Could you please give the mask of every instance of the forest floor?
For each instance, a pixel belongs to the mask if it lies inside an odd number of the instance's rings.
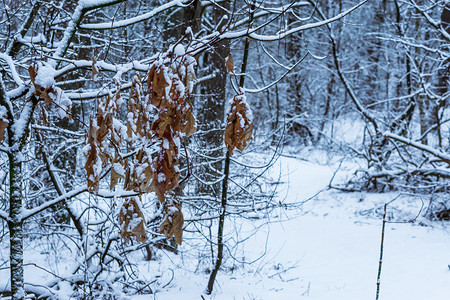
[[[263,220],[247,222],[238,226],[229,226],[227,230],[239,230],[243,233],[258,228],[240,247],[236,253],[245,253],[246,262],[258,259],[251,264],[239,264],[228,259],[224,266],[234,266],[219,272],[213,295],[207,297],[204,293],[209,274],[188,268],[179,268],[180,257],[170,256],[171,270],[175,270],[174,278],[165,288],[161,288],[153,295],[153,299],[165,300],[178,299],[260,299],[268,300],[277,299],[360,300],[375,299],[376,294],[383,210],[384,204],[396,198],[398,193],[373,194],[369,193],[346,193],[335,190],[326,190],[339,164],[328,160],[319,153],[314,162],[283,156],[273,168],[275,174],[281,170],[283,186],[279,192],[280,202],[301,202],[322,191],[315,197],[294,210],[278,210]],[[421,197],[403,195],[387,206],[387,219],[391,222],[386,224],[383,261],[380,285],[380,300],[450,299],[450,222],[431,221],[423,216],[427,205]],[[354,171],[355,163],[343,163],[332,182],[344,181]],[[133,299],[150,299],[146,296],[134,296]],[[189,265],[184,257],[183,266]],[[310,154],[302,157],[315,157]]]
[[[300,158],[292,156],[282,156],[272,168],[272,178],[281,182],[278,188],[277,199],[280,203],[304,203],[290,209],[278,208],[260,218],[226,220],[226,259],[216,279],[213,294],[209,296],[204,293],[209,276],[211,250],[203,237],[187,232],[178,255],[161,250],[156,253],[156,260],[145,261],[143,253],[138,251],[130,260],[134,260],[139,267],[144,282],[148,282],[153,294],[131,296],[132,300],[147,299],[170,300],[176,299],[191,300],[212,299],[223,300],[240,299],[289,300],[294,299],[329,300],[360,300],[375,299],[380,250],[383,204],[397,198],[398,193],[373,194],[369,193],[347,193],[328,188],[331,178],[334,184],[345,182],[358,166],[354,161],[347,160],[342,163],[337,159],[315,150],[308,153],[295,154]],[[409,195],[404,195],[388,205],[384,245],[384,253],[380,287],[380,299],[387,300],[445,300],[450,299],[450,222],[432,221],[423,216],[427,205],[428,198]],[[74,255],[58,255],[54,261],[47,261],[43,250],[27,247],[25,258],[26,266],[25,275],[27,282],[41,284],[55,277],[35,267],[35,265],[50,265],[52,272],[62,274],[72,260]],[[0,268],[0,285],[8,285],[8,269]],[[72,291],[60,285],[60,299],[70,299]],[[0,257],[5,267],[7,260],[7,246],[3,245]],[[244,240],[235,247],[236,240]],[[309,161],[299,159],[307,156]],[[118,290],[118,294],[127,297]]]

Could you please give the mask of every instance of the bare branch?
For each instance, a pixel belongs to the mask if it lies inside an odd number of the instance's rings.
[[[125,0],[101,0],[99,1],[93,1],[90,3],[87,1],[80,1],[75,9],[74,13],[72,14],[72,18],[67,27],[64,33],[64,35],[52,57],[64,57],[71,42],[84,16],[88,11],[103,7],[109,6],[123,2]]]
[[[2,210],[0,210],[0,218],[6,221],[9,221],[9,217],[8,213]]]
[[[88,191],[88,187],[86,186],[71,191],[64,194],[35,208],[31,209],[26,209],[22,212],[21,221],[23,221],[39,213],[44,210],[53,206],[61,202],[65,201],[74,197],[78,195]]]
[[[439,150],[423,144],[416,142],[412,141],[411,139],[407,139],[398,135],[389,132],[385,132],[384,135],[386,137],[403,143],[423,151],[433,155],[434,156],[439,158],[443,161],[449,164],[450,164],[450,155],[447,154]]]
[[[163,5],[159,6],[151,11],[141,15],[128,19],[117,21],[102,23],[85,24],[80,26],[81,29],[94,30],[103,30],[114,29],[128,26],[147,20],[164,11],[171,8],[179,6],[183,7],[187,5],[191,1],[181,0],[174,0]]]
[[[367,2],[369,0],[365,0],[343,12],[331,18],[325,19],[321,21],[307,24],[293,28],[283,33],[276,35],[261,35],[256,33],[257,30],[261,29],[261,26],[258,27],[252,30],[247,30],[247,29],[235,32],[231,31],[226,33],[221,36],[221,39],[232,39],[244,37],[248,34],[250,38],[260,41],[274,41],[281,40],[295,33],[315,28],[332,23],[343,18]]]

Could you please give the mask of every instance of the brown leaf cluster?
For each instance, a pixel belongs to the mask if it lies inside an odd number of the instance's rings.
[[[87,152],[87,160],[85,164],[85,168],[87,175],[87,184],[90,192],[95,192],[98,190],[99,176],[98,172],[96,172],[96,167],[98,159],[97,138],[97,128],[91,124],[93,124],[92,118],[90,118],[90,126],[86,136]]]
[[[133,158],[125,160],[124,168],[126,169],[124,188],[127,190],[132,190],[141,194],[154,190],[153,185],[153,157],[148,153],[147,148],[148,144],[151,144],[152,134],[150,128],[151,124],[150,111],[152,110],[148,99],[143,92],[142,81],[138,74],[133,81],[129,96],[128,103],[127,134],[127,151],[133,151],[135,140],[141,141],[141,147]]]
[[[152,157],[146,153],[145,149],[139,149],[135,157],[131,162],[131,163],[127,161],[126,166],[127,166],[124,186],[125,190],[132,190],[141,194],[143,193],[147,193],[154,190],[153,185],[153,178]]]
[[[253,126],[252,121],[251,112],[245,100],[245,97],[242,91],[239,95],[236,95],[230,103],[231,107],[227,115],[227,123],[225,131],[225,143],[227,148],[230,155],[232,155],[233,150],[236,148],[242,151],[246,147],[248,142],[252,139],[252,134]]]
[[[155,136],[159,141],[161,149],[153,163],[155,171],[153,181],[157,194],[162,204],[166,193],[178,186],[179,179],[180,175],[179,170],[179,147],[183,134],[188,136],[196,131],[196,124],[191,105],[187,101],[189,95],[184,85],[179,76],[179,70],[174,68],[167,70],[173,74],[165,74],[165,70],[163,66],[154,66],[150,69],[148,79],[149,95],[151,98],[151,103],[158,108],[158,117],[152,124],[151,129]],[[167,83],[166,77],[172,77],[171,84]]]
[[[113,119],[117,109],[116,101],[120,98],[120,94],[116,94],[115,97],[108,96],[105,100],[100,98],[97,102],[97,111],[95,119],[91,118],[86,136],[86,142],[88,146],[87,153],[87,160],[85,165],[85,169],[87,174],[87,181],[90,192],[97,192],[100,178],[99,179],[98,165],[101,164],[102,169],[110,163],[122,163],[123,161],[117,151],[117,147],[120,147],[120,139],[117,140],[118,132],[114,130],[113,123]],[[117,172],[111,171],[111,181],[110,186],[112,190],[122,176],[118,176]],[[109,149],[111,144],[113,144],[113,148],[116,149],[116,155]]]
[[[35,81],[39,67],[38,65],[30,65],[28,69],[29,75],[30,73],[30,78],[35,88],[35,90],[34,95],[44,100],[44,103],[50,105],[53,101],[53,100],[57,95],[57,90],[52,86],[45,88],[35,83]]]
[[[137,74],[132,83],[129,96],[128,105],[128,109],[129,115],[127,119],[127,134],[130,139],[134,136],[137,137],[151,139],[151,135],[150,126],[151,124],[149,114],[151,110],[149,101],[147,101],[143,91],[143,84],[141,78]]]
[[[123,126],[116,130],[114,120],[120,95],[99,100],[96,118],[92,119],[86,136],[87,150],[87,161],[85,166],[88,177],[88,186],[91,191],[97,191],[99,182],[98,165],[104,166],[111,164],[111,172],[110,190],[114,188],[120,181],[124,179],[124,189],[142,194],[155,191],[161,203],[164,207],[163,220],[160,229],[168,238],[175,237],[175,241],[180,245],[182,238],[183,216],[181,212],[181,204],[176,200],[166,200],[167,196],[179,183],[180,174],[179,167],[180,145],[184,137],[193,134],[196,130],[196,120],[192,113],[192,107],[189,102],[189,94],[195,77],[191,63],[194,58],[184,59],[172,54],[152,65],[149,71],[147,79],[147,91],[144,92],[142,79],[137,75],[134,79],[129,93],[126,133],[122,133]],[[145,222],[140,208],[140,199],[135,198],[126,200],[120,212],[121,234],[123,238],[127,240],[132,236],[137,237],[139,241],[145,241]],[[128,152],[136,151],[135,156],[123,158],[119,151],[123,146],[124,140]],[[159,149],[155,155],[150,146],[156,144]],[[93,63],[93,74],[97,71]],[[151,114],[156,111],[157,117]],[[139,223],[132,220],[142,220]]]
[[[7,118],[7,115],[3,115],[5,116],[0,117],[0,141],[3,141],[5,137],[4,135],[5,129],[9,126],[9,122]]]
[[[29,66],[28,71],[30,75],[30,78],[34,86],[34,91],[33,95],[38,98],[43,100],[46,105],[54,104],[57,108],[56,111],[60,118],[70,117],[71,105],[72,103],[68,97],[64,94],[63,90],[55,85],[53,76],[55,71],[52,67],[44,64],[34,64]],[[44,72],[40,74],[41,78],[39,80],[37,79],[40,68],[45,68]],[[47,115],[43,112],[43,120],[44,124],[48,122],[47,119]],[[43,82],[45,86],[40,86]]]
[[[181,211],[181,205],[177,199],[172,199],[165,207],[163,220],[160,226],[160,232],[164,233],[167,238],[171,238],[174,237],[176,243],[180,245],[182,244],[182,238],[184,219],[183,215]]]
[[[119,215],[120,230],[120,234],[124,240],[129,241],[130,237],[133,236],[137,238],[139,242],[144,243],[147,239],[145,227],[145,219],[139,204],[141,201],[134,197],[125,199]]]
[[[160,150],[153,162],[154,173],[153,178],[153,185],[160,201],[165,205],[164,216],[160,229],[168,238],[174,236],[176,243],[181,244],[182,236],[183,217],[179,203],[175,205],[166,203],[166,194],[178,186],[180,177],[179,164],[179,158],[180,144],[184,136],[188,136],[192,134],[196,131],[196,122],[192,112],[192,107],[189,102],[189,94],[191,82],[195,77],[188,65],[188,60],[184,60],[171,53],[171,60],[172,64],[167,68],[162,65],[153,65],[149,72],[147,81],[148,87],[148,94],[151,100],[151,104],[155,106],[158,110],[158,116],[151,126],[151,130],[154,134],[154,138],[158,139],[160,144]]]

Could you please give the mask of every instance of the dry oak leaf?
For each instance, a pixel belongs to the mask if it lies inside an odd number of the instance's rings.
[[[49,94],[51,93],[55,95],[58,93],[53,89],[52,84],[52,80],[49,80],[49,82],[45,84],[47,86],[43,86],[44,83],[41,83],[39,79],[37,81],[38,71],[40,67],[39,65],[31,65],[28,67],[28,71],[30,75],[30,78],[35,88],[35,90],[34,95],[44,100],[45,104],[50,104],[53,102],[52,98]],[[48,69],[51,70],[51,67],[50,67],[44,65],[40,66]]]
[[[154,64],[150,69],[147,81],[148,85],[148,92],[151,96],[151,104],[152,104],[159,108],[161,107],[161,103],[165,94],[165,88],[170,85],[166,80],[165,74],[164,73],[164,69],[160,67],[156,68]]]
[[[93,58],[92,65],[92,79],[93,81],[97,81],[99,72],[99,65],[98,67],[97,62],[95,58]]]
[[[185,113],[184,116],[181,131],[182,132],[188,137],[197,131],[197,127],[196,120],[193,114],[192,113],[192,106],[189,104],[187,104],[187,108]]]
[[[234,74],[234,66],[232,56],[230,52],[228,56],[226,59],[226,67],[228,74]]]
[[[94,168],[97,163],[98,157],[98,153],[96,143],[97,135],[97,131],[96,127],[92,123],[92,118],[90,118],[90,125],[88,130],[86,139],[87,143],[87,160],[85,165],[85,169],[87,174],[87,184],[90,192],[94,192],[98,190],[99,178],[94,169]]]
[[[125,241],[129,241],[130,237],[135,236],[141,244],[147,240],[145,226],[145,220],[144,216],[140,207],[140,201],[136,198],[127,198],[124,202],[119,215],[120,230],[120,234]]]
[[[9,122],[6,117],[7,116],[2,116],[4,117],[0,118],[0,141],[3,141],[5,137],[4,135],[5,129],[9,126]]]
[[[165,211],[165,216],[163,221],[160,226],[160,232],[164,234],[168,238],[174,237],[175,241],[178,245],[182,245],[182,239],[184,219],[182,212],[181,212],[178,204],[173,206],[168,206]]]
[[[110,184],[110,190],[113,190],[114,188],[120,180],[125,178],[125,176],[124,163],[122,158],[120,155],[116,155],[112,163],[111,169]]]
[[[252,132],[253,128],[252,119],[252,114],[250,109],[246,101],[245,96],[242,91],[242,93],[235,96],[232,100],[230,104],[230,109],[227,115],[227,123],[225,131],[225,144],[231,156],[233,151],[236,148],[242,151],[246,147],[248,142],[252,139]]]
[[[178,159],[174,157],[171,158],[172,162],[173,163],[169,163],[168,155],[165,151],[161,151],[153,162],[154,171],[153,184],[154,188],[161,203],[163,203],[165,198],[165,194],[174,188],[178,186],[179,180],[180,175],[178,167]]]

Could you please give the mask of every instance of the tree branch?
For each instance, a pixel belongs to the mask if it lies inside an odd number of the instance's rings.
[[[2,210],[0,210],[0,218],[6,221],[9,221],[9,217],[8,213]]]
[[[13,57],[19,52],[22,45],[22,44],[18,39],[17,37],[19,36],[22,38],[26,35],[34,20],[37,14],[40,7],[40,1],[35,1],[35,2],[26,20],[23,24],[18,33],[14,36],[14,40],[13,41],[8,48],[6,52],[9,56]]]
[[[93,1],[90,5],[88,1],[83,0],[78,3],[73,14],[72,13],[72,18],[67,27],[64,33],[63,37],[59,43],[57,48],[53,55],[56,58],[60,57],[64,57],[71,42],[84,16],[88,11],[100,8],[109,6],[123,2],[125,0],[107,0]],[[55,65],[59,67],[59,62]]]
[[[321,21],[307,24],[290,29],[283,33],[276,35],[260,35],[255,32],[263,27],[259,26],[252,30],[244,30],[232,32],[228,32],[222,35],[220,39],[234,39],[244,37],[248,35],[252,39],[260,41],[274,41],[281,40],[292,34],[311,29],[315,28],[332,23],[343,18],[367,2],[369,0],[365,0],[343,12],[331,18],[325,19]]]
[[[192,1],[180,0],[174,0],[167,3],[159,6],[151,11],[141,15],[131,18],[123,20],[103,23],[96,23],[80,25],[79,27],[82,29],[91,30],[106,30],[119,28],[128,26],[147,20],[164,11],[173,7],[178,6],[183,7],[187,5]]]
[[[65,201],[74,197],[78,195],[88,191],[88,187],[86,186],[71,191],[64,194],[35,208],[31,209],[25,209],[22,213],[21,220],[23,221],[39,213],[44,210],[53,206],[61,202]]]
[[[388,132],[384,132],[384,136],[390,139],[398,141],[418,149],[433,155],[434,156],[440,158],[440,159],[448,164],[450,164],[450,155],[444,153],[439,150],[423,144],[416,142],[412,141],[411,139],[407,139],[398,135]]]

